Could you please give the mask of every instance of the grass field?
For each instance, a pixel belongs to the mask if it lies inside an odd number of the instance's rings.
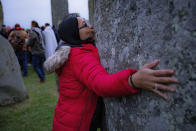
[[[52,124],[54,113],[54,109],[57,102],[58,96],[56,83],[55,76],[54,74],[48,75],[46,77],[46,82],[44,83],[39,83],[39,79],[36,74],[30,66],[29,71],[29,76],[26,78],[24,78],[24,82],[28,92],[29,98],[22,102],[4,107],[0,107],[0,131],[51,131],[52,129]]]

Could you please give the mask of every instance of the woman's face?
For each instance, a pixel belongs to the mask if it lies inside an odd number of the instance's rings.
[[[79,17],[77,17],[78,22],[79,34],[81,40],[85,40],[91,38],[89,39],[94,40],[94,32],[95,34],[93,27],[91,25],[87,25],[87,24],[83,18]]]

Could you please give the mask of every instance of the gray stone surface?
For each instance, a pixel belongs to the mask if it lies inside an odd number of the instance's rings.
[[[26,88],[24,85],[24,83],[21,75],[20,68],[19,64],[12,48],[10,44],[5,38],[0,35],[0,106],[2,106],[19,102],[27,98],[28,96]]]
[[[89,20],[90,24],[93,24],[95,22],[93,21],[97,19],[94,19],[94,13],[95,9],[94,11],[95,7],[95,1],[93,0],[88,0],[89,16]]]
[[[69,13],[68,8],[68,0],[51,0],[52,16],[53,26],[54,24],[57,29],[58,27],[58,26],[63,19],[64,18],[69,15],[78,16],[80,16],[79,13]]]
[[[111,73],[119,71],[126,68],[139,68],[146,63],[154,60],[155,59],[159,59],[160,63],[157,69],[167,68],[171,68],[175,70],[175,75],[180,81],[180,85],[170,85],[176,89],[176,93],[166,93],[169,97],[168,102],[157,96],[157,95],[147,91],[142,91],[140,95],[134,96],[118,98],[107,98],[104,100],[106,108],[106,121],[108,131],[196,131],[196,0],[89,0],[90,4],[94,3],[94,9],[91,7],[90,17],[96,31],[96,43],[101,57],[101,61],[105,68]]]
[[[52,17],[53,26],[54,24],[57,29],[59,24],[61,21],[62,21],[64,17],[68,15],[68,0],[51,0]]]
[[[4,24],[3,23],[3,11],[1,1],[0,2],[0,25]]]

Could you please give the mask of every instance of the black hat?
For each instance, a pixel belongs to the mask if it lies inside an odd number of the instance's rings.
[[[86,40],[81,40],[79,34],[78,22],[77,17],[73,16],[69,16],[64,19],[63,20],[60,24],[58,30],[59,35],[60,39],[64,41],[66,45],[69,45],[73,47],[77,46],[81,46],[81,44],[87,44],[91,43],[94,44],[94,41],[88,39]]]

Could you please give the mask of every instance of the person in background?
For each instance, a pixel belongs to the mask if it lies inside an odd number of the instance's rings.
[[[131,95],[135,95],[139,93],[141,89],[152,91],[165,99],[169,98],[161,91],[168,92],[172,92],[176,91],[167,84],[178,83],[178,79],[170,77],[174,74],[174,70],[168,69],[154,70],[153,68],[158,65],[158,61],[156,60],[143,66],[140,70],[132,69],[126,69],[119,72],[113,74],[109,74],[104,68],[101,64],[99,56],[98,51],[95,45],[94,38],[95,31],[91,25],[87,25],[84,19],[79,17],[69,16],[63,20],[59,26],[58,32],[60,37],[63,42],[59,46],[56,51],[54,55],[49,58],[45,63],[45,67],[46,71],[53,71],[55,70],[59,77],[59,97],[58,102],[55,109],[55,113],[53,123],[53,131],[72,131],[76,130],[81,131],[97,131],[98,124],[101,122],[96,120],[98,114],[96,113],[98,106],[97,102],[100,97],[118,97]]]
[[[58,44],[57,45],[57,41],[53,30],[52,29],[52,28],[49,23],[46,23],[45,26],[45,30],[43,32],[45,40],[45,55],[46,59],[52,55],[53,55],[56,49]]]
[[[28,37],[27,44],[30,48],[31,46],[32,61],[33,67],[35,71],[40,79],[40,83],[46,82],[45,81],[45,73],[43,68],[43,64],[45,60],[45,55],[44,55],[45,53],[42,41],[43,41],[42,33],[40,28],[39,27],[38,23],[36,21],[32,21],[31,24],[31,31],[29,31],[29,35]]]
[[[26,31],[25,31],[21,28],[19,24],[16,24],[14,29],[10,34],[9,33],[8,40],[11,44],[14,50],[20,65],[21,69],[23,73],[23,76],[26,77],[28,76],[28,60],[27,45],[25,39],[27,38],[27,34]]]
[[[44,31],[45,30],[45,26],[41,26],[41,30]]]
[[[6,32],[6,27],[7,26],[3,25],[1,27],[0,33],[4,38],[8,39],[8,36]]]
[[[32,64],[32,60],[31,47],[29,46],[27,46],[27,50],[28,58],[28,64]],[[26,43],[28,42],[29,34],[29,32],[32,30],[29,29],[27,29],[25,30],[27,34],[27,38],[25,39]]]
[[[8,37],[10,33],[10,32],[12,29],[10,26],[2,25],[0,33],[4,38],[8,39]]]
[[[54,32],[57,42],[58,45],[60,41],[60,37],[59,37],[57,29],[56,30],[55,25],[53,25],[52,28]]]

